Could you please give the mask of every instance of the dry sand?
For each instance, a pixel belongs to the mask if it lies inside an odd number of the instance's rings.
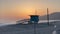
[[[11,25],[0,27],[0,34],[34,34],[34,24],[20,25],[22,24],[15,24]],[[54,27],[53,25],[48,26],[46,23],[41,23],[43,24],[37,24],[36,27],[36,34],[52,34],[53,29],[54,30],[53,26]]]

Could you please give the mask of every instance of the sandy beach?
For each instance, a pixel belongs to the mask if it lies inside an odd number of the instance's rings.
[[[13,25],[9,25],[1,27],[0,28],[0,34],[34,34],[34,24],[29,24],[25,25],[19,24],[11,24]],[[36,34],[52,34],[52,32],[54,29],[53,30],[53,25],[48,26],[47,23],[40,23],[42,24],[37,24],[36,27]]]

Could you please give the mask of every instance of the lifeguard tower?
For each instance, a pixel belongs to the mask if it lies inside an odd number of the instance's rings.
[[[39,19],[39,15],[37,15],[37,11],[35,11],[35,15],[28,15],[30,16],[30,20],[29,24],[38,24]]]

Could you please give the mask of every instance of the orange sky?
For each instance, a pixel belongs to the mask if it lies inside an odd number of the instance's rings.
[[[4,19],[6,18],[10,19],[14,19],[25,18],[29,18],[29,15],[31,15],[35,13],[35,9],[36,10],[38,15],[42,16],[47,14],[46,9],[49,8],[49,13],[60,12],[60,3],[59,5],[60,1],[59,3],[60,0],[12,0],[4,1],[6,0],[2,1],[2,0],[0,2],[0,17]]]

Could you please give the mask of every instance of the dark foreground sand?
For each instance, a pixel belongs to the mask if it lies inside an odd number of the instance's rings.
[[[34,24],[23,25],[19,24],[14,24],[16,25],[11,25],[0,27],[0,34],[34,34]],[[54,30],[53,25],[48,26],[47,23],[43,23],[41,24],[37,24],[36,27],[36,34],[52,34],[53,30]]]

